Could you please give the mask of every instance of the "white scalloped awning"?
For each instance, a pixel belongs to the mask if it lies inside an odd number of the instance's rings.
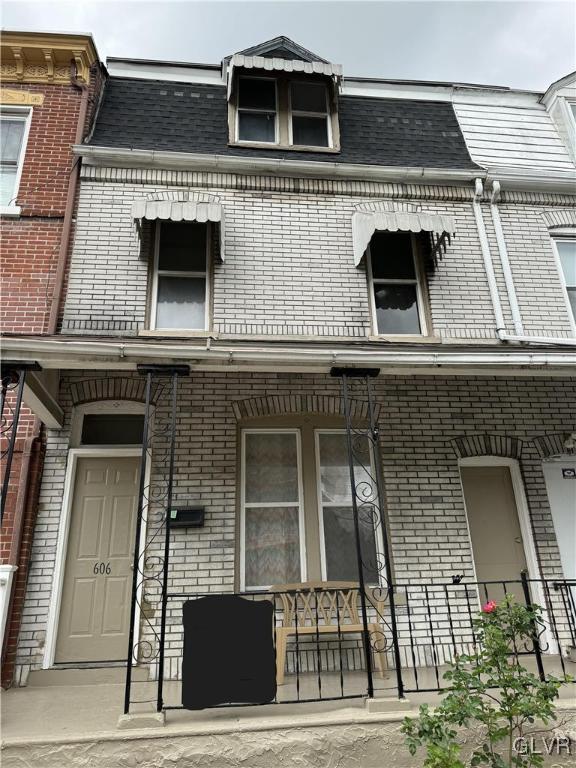
[[[452,235],[455,231],[455,222],[454,217],[447,215],[418,212],[390,211],[369,212],[365,211],[356,211],[352,217],[352,222],[354,257],[355,266],[359,265],[366,249],[375,231],[397,231],[418,232],[422,231],[433,232],[440,235],[446,232]]]
[[[149,220],[168,220],[176,222],[188,221],[193,222],[212,222],[220,225],[220,259],[224,262],[224,247],[225,239],[224,228],[225,220],[223,207],[220,203],[210,202],[166,200],[152,200],[140,199],[134,201],[132,205],[132,217],[134,221]]]
[[[270,71],[290,72],[309,74],[319,74],[339,80],[342,76],[342,65],[316,61],[309,62],[297,59],[270,58],[262,56],[247,56],[240,54],[234,54],[231,58],[228,67],[228,98],[230,98],[233,82],[233,70],[238,67],[243,68]]]

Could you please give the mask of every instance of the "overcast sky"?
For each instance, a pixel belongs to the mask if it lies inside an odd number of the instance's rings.
[[[246,2],[242,0],[198,2],[188,0],[148,2],[137,0],[54,0],[38,2],[23,0],[3,0],[2,25],[5,29],[92,32],[101,57],[113,56],[218,63],[224,56],[279,35],[286,35],[330,61],[343,64],[345,76],[354,76],[487,83],[542,91],[553,81],[576,69],[576,4],[571,0],[478,2],[474,0],[363,2],[353,0],[310,2],[274,1]]]

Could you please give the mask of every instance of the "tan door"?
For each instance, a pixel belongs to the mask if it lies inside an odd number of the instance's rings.
[[[118,661],[126,659],[131,593],[132,567],[139,477],[139,458],[79,458],[76,470],[55,661],[59,663],[70,662]]]
[[[481,467],[461,467],[461,473],[477,580],[481,582],[486,581],[518,581],[522,570],[526,569],[526,559],[510,472],[507,466],[483,466]],[[503,586],[493,585],[486,589],[480,588],[480,600],[488,599],[501,600],[504,595]],[[515,584],[508,587],[508,593],[520,595],[520,585]]]

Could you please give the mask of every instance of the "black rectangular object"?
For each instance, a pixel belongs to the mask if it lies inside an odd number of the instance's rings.
[[[172,508],[170,516],[170,528],[187,527],[204,527],[205,512],[204,507],[191,507],[189,508]]]
[[[274,606],[270,600],[250,600],[233,595],[214,595],[187,601],[183,606],[184,642],[182,672],[182,706],[187,709],[196,710],[228,704],[263,704],[272,702],[276,695],[275,656],[273,638],[273,626]]]

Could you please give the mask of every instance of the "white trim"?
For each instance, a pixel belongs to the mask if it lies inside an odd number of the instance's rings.
[[[320,549],[321,577],[323,581],[327,581],[327,569],[323,513],[324,507],[337,506],[346,506],[342,504],[325,503],[322,499],[321,479],[320,436],[324,434],[341,434],[346,435],[346,429],[339,428],[327,429],[317,427],[314,431],[314,444],[316,479],[317,504],[320,539],[319,543]],[[375,520],[374,530],[377,561],[376,568],[379,563],[385,566],[385,553],[382,528],[385,523],[381,515],[379,523]],[[371,444],[368,442],[371,471],[375,477],[376,471],[374,460],[374,455]],[[384,586],[385,576],[383,569],[378,569],[379,581],[379,586]]]
[[[8,206],[4,206],[0,209],[1,215],[17,216],[20,212],[20,207],[16,205],[24,163],[29,133],[32,119],[33,107],[0,105],[0,118],[4,117],[9,118],[13,116],[23,120],[24,124],[24,129],[18,157],[16,174],[11,199]]]
[[[259,591],[267,589],[271,585],[246,587],[245,576],[245,482],[246,434],[294,434],[296,438],[297,451],[298,503],[293,502],[285,504],[275,503],[250,503],[250,506],[259,507],[298,506],[299,514],[300,560],[300,580],[305,582],[307,574],[307,555],[305,537],[304,497],[303,487],[301,433],[300,428],[271,428],[245,428],[241,430],[241,457],[240,480],[240,535],[239,550],[240,560],[239,564],[240,582],[240,591]]]
[[[102,448],[71,448],[68,453],[68,457],[57,541],[55,562],[46,632],[46,638],[42,668],[49,669],[54,665],[59,619],[64,582],[67,547],[73,501],[73,495],[78,458],[136,457],[140,458],[142,451],[141,447],[122,448]],[[140,602],[138,598],[136,605],[134,644],[137,643],[140,630]],[[146,520],[143,516],[140,541],[140,553],[146,538]],[[148,459],[146,466],[145,487],[149,486],[151,463]]]
[[[551,240],[554,258],[559,278],[569,320],[573,336],[576,337],[576,317],[571,305],[568,292],[566,279],[562,265],[559,250],[557,246],[558,241],[563,240],[576,243],[576,232],[565,227],[562,232],[567,233],[571,231],[572,235],[557,236],[561,233],[554,231],[551,232]]]
[[[206,268],[204,272],[190,271],[164,270],[158,270],[160,248],[161,230],[163,225],[163,221],[157,220],[155,232],[150,309],[149,325],[151,331],[169,331],[173,333],[177,331],[196,331],[205,332],[209,329],[211,294],[210,286],[211,280],[211,240],[212,234],[210,222],[206,222]],[[205,278],[205,301],[204,328],[156,328],[156,321],[158,290],[158,280],[159,272],[161,276],[166,276],[170,277],[179,276],[191,278]]]
[[[3,648],[4,638],[12,592],[12,584],[16,570],[17,572],[17,566],[8,564],[0,564],[0,648]]]
[[[381,278],[375,279],[373,275],[372,264],[371,243],[367,248],[368,255],[367,264],[367,270],[369,286],[369,302],[374,336],[381,338],[395,337],[400,339],[404,336],[417,337],[428,337],[422,280],[424,275],[420,262],[420,253],[418,248],[415,233],[409,233],[411,238],[411,250],[416,279],[391,279]],[[375,285],[380,284],[401,284],[416,285],[417,301],[417,308],[420,327],[420,333],[411,331],[404,334],[397,332],[380,332],[378,328],[377,315],[375,300]]]
[[[458,467],[479,467],[504,466],[509,468],[513,491],[519,522],[529,579],[542,580],[542,576],[539,565],[530,517],[530,513],[520,466],[519,462],[515,459],[486,455],[458,459]],[[546,603],[543,589],[541,583],[532,583],[530,587],[535,603],[542,607],[546,625],[545,636],[550,652],[554,653],[556,646],[550,631],[545,609]],[[470,534],[469,521],[461,472],[460,479],[462,491],[462,497],[465,510],[468,529],[469,543],[475,577],[475,581],[478,581],[476,571],[472,541]]]

